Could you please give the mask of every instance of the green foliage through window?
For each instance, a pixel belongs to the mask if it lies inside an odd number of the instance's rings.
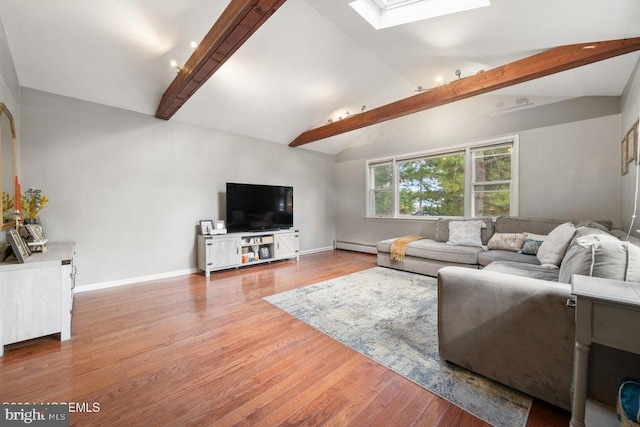
[[[446,156],[430,157],[398,162],[399,186],[399,215],[457,216],[464,216],[464,153],[453,153]]]
[[[439,155],[391,160],[369,166],[370,204],[368,215],[389,217],[402,216],[494,216],[511,214],[512,192],[512,151],[515,144],[511,141],[506,141],[500,145],[479,147],[471,147],[458,151]],[[465,182],[470,182],[469,188],[465,188]],[[466,165],[470,165],[470,170],[465,170]],[[470,210],[465,213],[465,205]],[[469,202],[465,203],[465,198],[469,198]],[[465,173],[470,177],[465,180]]]

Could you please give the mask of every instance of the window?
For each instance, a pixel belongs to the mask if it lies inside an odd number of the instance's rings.
[[[429,153],[367,162],[369,170],[367,217],[405,218],[452,216],[484,216],[517,215],[517,137],[461,146],[446,152]]]
[[[385,163],[371,166],[370,173],[371,173],[370,180],[372,183],[371,198],[372,204],[370,210],[373,216],[389,216],[393,215],[393,167],[392,163]]]
[[[373,0],[373,3],[381,9],[379,10],[383,10],[396,7],[404,6],[422,0]]]
[[[399,189],[399,215],[453,216],[464,216],[464,151],[441,156],[425,157],[397,162]]]
[[[364,19],[377,30],[418,21],[461,12],[478,8],[491,6],[490,0],[463,0],[459,1],[449,0],[354,0],[348,4]]]
[[[512,167],[511,156],[512,148],[510,144],[502,146],[478,149],[472,149],[473,167],[472,180],[473,192],[473,216],[491,216],[510,215],[511,197],[511,187]]]

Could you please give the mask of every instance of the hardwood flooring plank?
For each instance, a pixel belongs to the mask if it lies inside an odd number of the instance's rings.
[[[55,402],[100,403],[100,412],[76,412],[71,414],[71,424],[79,426],[172,425],[228,426],[233,425],[319,425],[486,426],[483,422],[269,304],[263,297],[374,267],[376,262],[374,255],[339,250],[302,256],[299,262],[288,261],[214,273],[209,278],[196,274],[83,293],[76,295],[70,341],[61,342],[54,336],[6,346],[4,357],[0,358],[0,400],[4,402]],[[568,413],[536,400],[530,415],[528,427],[564,425],[568,424]]]

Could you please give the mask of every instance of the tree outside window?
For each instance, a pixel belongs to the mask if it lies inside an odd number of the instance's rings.
[[[486,216],[495,217],[503,215],[517,214],[517,177],[514,166],[517,162],[517,137],[472,145],[446,153],[388,159],[369,164],[369,205],[367,209],[367,216],[397,218],[440,216]]]
[[[399,215],[449,216],[464,216],[464,152],[459,153],[452,153],[445,156],[427,157],[398,162],[399,192]]]

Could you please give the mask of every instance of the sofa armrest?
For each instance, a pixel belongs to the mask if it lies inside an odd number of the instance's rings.
[[[438,324],[439,352],[444,359],[566,409],[570,409],[570,390],[572,374],[574,339],[575,334],[574,309],[567,306],[566,302],[571,296],[571,285],[483,270],[472,270],[456,267],[447,267],[440,270],[438,276]]]

